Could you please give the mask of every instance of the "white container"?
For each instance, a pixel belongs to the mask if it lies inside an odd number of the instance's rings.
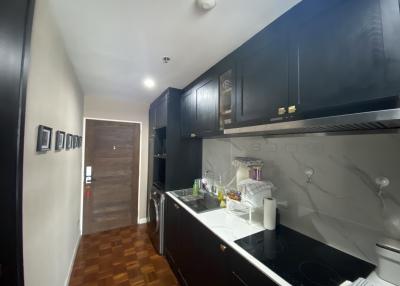
[[[249,179],[249,168],[244,166],[239,166],[236,172],[236,181],[237,187],[239,186],[240,182],[244,180]]]
[[[277,203],[275,198],[266,197],[268,198],[264,198],[264,218],[263,222],[264,228],[266,228],[268,230],[274,230],[276,227],[276,211]]]
[[[395,240],[391,239],[383,239],[376,244],[376,252],[378,256],[378,264],[376,270],[377,275],[382,279],[386,281],[395,285],[400,285],[400,241]]]

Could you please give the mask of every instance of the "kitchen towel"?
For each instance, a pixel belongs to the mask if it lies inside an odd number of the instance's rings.
[[[274,198],[266,197],[268,198],[264,198],[263,203],[264,201],[264,228],[266,228],[268,230],[274,230],[276,226],[276,205],[277,207],[276,199]]]

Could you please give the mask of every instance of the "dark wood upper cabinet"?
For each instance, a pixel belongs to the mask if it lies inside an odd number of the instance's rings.
[[[181,98],[181,112],[182,116],[181,127],[181,133],[183,137],[188,137],[192,138],[215,134],[218,130],[218,79],[212,75],[204,78],[183,94]]]
[[[280,23],[267,28],[258,34],[243,46],[239,50],[237,59],[236,98],[236,123],[250,122],[255,123],[282,120],[284,114],[279,115],[280,108],[286,108],[288,101],[288,47],[287,34],[283,25]]]
[[[154,117],[155,116],[154,121],[155,119],[155,128],[159,128],[166,127],[167,125],[167,112],[168,96],[165,94],[156,100],[154,107],[155,111]]]
[[[194,89],[191,89],[187,91],[181,96],[181,134],[182,136],[187,138],[196,136],[196,130],[195,132],[196,124],[196,94]]]
[[[400,108],[400,21],[399,0],[303,0],[213,67],[192,84],[181,100],[183,114],[182,135],[186,137],[203,137],[219,135],[224,128],[236,127],[353,113],[394,108]],[[224,93],[231,95],[224,98]]]
[[[325,116],[344,113],[367,111],[362,109],[379,109],[391,107],[381,105],[390,103],[390,97],[399,96],[399,82],[394,79],[399,77],[400,66],[399,45],[400,25],[399,2],[395,0],[342,0],[340,1],[305,1],[292,14],[293,27],[291,28],[290,45],[290,100],[289,105],[291,114],[300,114],[296,118],[301,117],[305,118]],[[393,104],[398,101],[394,98]]]
[[[235,58],[234,54],[230,54],[215,66],[215,73],[217,77],[218,81],[218,95],[219,101],[218,105],[219,115],[218,113],[219,121],[219,131],[222,131],[226,128],[232,125],[235,120],[235,100],[236,82],[235,78],[236,74],[236,67]]]
[[[208,77],[197,86],[195,87],[196,97],[196,130],[199,135],[205,135],[215,133],[218,129],[218,79],[213,76]]]

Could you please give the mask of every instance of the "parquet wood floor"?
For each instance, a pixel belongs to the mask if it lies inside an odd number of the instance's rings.
[[[94,234],[83,236],[77,253],[69,285],[72,286],[104,286],[108,285],[129,286],[177,286],[179,285],[165,258],[158,255],[153,247],[147,234],[145,225],[126,227]]]

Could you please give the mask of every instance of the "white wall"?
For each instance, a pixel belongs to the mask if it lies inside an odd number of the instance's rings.
[[[85,96],[84,99],[84,118],[91,118],[126,121],[141,122],[141,135],[140,158],[139,183],[138,214],[138,222],[145,222],[146,216],[147,185],[148,165],[148,119],[149,103],[140,103],[132,101],[125,101],[115,100],[107,97]]]
[[[230,161],[236,156],[249,156],[262,159],[264,163],[263,172],[264,178],[272,181],[278,188],[274,194],[278,199],[289,203],[288,208],[281,208],[281,219],[282,223],[314,238],[373,263],[377,261],[374,249],[376,241],[383,236],[400,239],[400,180],[399,173],[400,151],[400,135],[370,135],[273,138],[251,137],[224,139],[208,139],[203,141],[203,170],[212,170],[217,175],[221,174],[226,183],[233,177],[235,171]],[[391,183],[382,196],[383,202],[379,197],[375,179],[382,176],[388,177]],[[304,173],[306,168],[313,168],[315,173],[310,184],[307,179]]]
[[[80,236],[79,226],[80,210],[81,170],[82,149],[54,152],[55,130],[61,130],[80,135],[82,131],[83,105],[83,97],[63,47],[63,43],[55,26],[49,6],[48,0],[36,0],[32,37],[32,57],[28,81],[25,132],[23,193],[23,235],[25,286],[57,286],[66,285]],[[36,153],[37,128],[40,123],[53,128],[52,150],[44,154]]]

